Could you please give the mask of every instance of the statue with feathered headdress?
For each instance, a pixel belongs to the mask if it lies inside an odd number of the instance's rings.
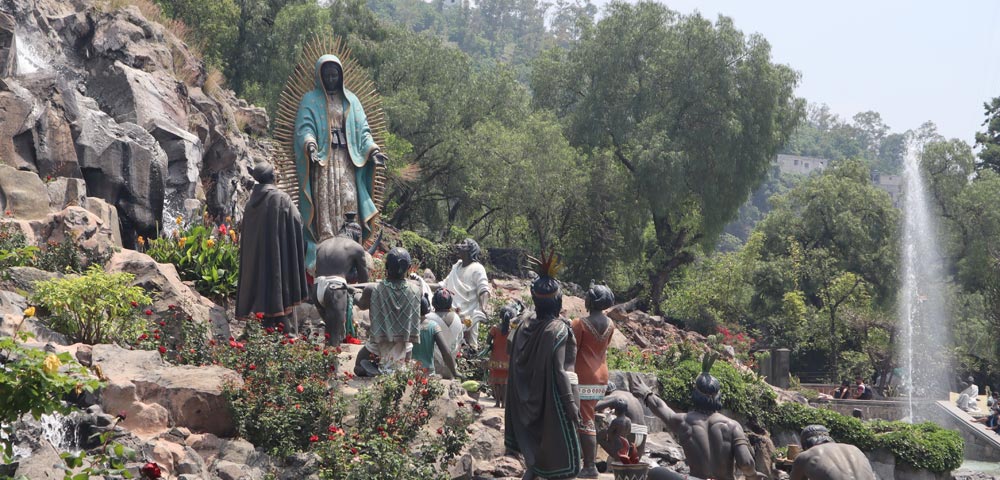
[[[527,467],[523,479],[542,477],[549,479],[575,478],[581,468],[581,450],[576,431],[580,421],[575,392],[576,379],[573,370],[576,354],[576,344],[568,321],[560,316],[562,305],[561,285],[555,277],[561,265],[557,256],[552,252],[534,261],[539,277],[531,284],[531,294],[536,313],[516,329],[509,345],[510,363],[505,412],[505,446],[523,455]]]
[[[768,477],[757,472],[748,439],[740,423],[720,413],[722,388],[721,382],[711,374],[712,367],[718,356],[715,352],[705,353],[702,362],[702,371],[692,384],[692,401],[695,407],[687,413],[676,413],[646,385],[639,380],[631,386],[633,394],[640,398],[653,414],[661,419],[675,436],[685,452],[686,461],[693,477],[726,480],[736,480],[738,470],[744,474],[742,478],[763,479]],[[648,479],[673,478],[665,471],[659,472],[655,469],[649,472]]]

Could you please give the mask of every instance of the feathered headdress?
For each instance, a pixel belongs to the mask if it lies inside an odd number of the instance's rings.
[[[704,354],[702,361],[702,371],[695,380],[692,393],[692,399],[696,409],[703,412],[708,413],[714,412],[722,409],[721,400],[721,384],[718,379],[711,375],[710,371],[714,363],[720,356],[715,352],[709,352]]]
[[[563,266],[559,256],[554,251],[554,249],[550,249],[547,255],[543,251],[538,258],[532,257],[528,257],[534,271],[538,274],[538,278],[531,284],[531,292],[533,297],[540,298],[554,297],[560,293],[560,287],[559,283],[556,279],[558,272],[562,270]]]

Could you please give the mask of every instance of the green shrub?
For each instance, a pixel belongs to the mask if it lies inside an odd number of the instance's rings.
[[[735,366],[723,361],[717,361],[712,367],[711,372],[722,384],[721,399],[724,408],[749,419],[755,419],[763,425],[770,425],[774,419],[774,410],[776,406],[776,394],[756,373],[740,371]],[[661,397],[668,403],[686,411],[693,407],[691,393],[693,382],[701,372],[701,361],[692,359],[679,361],[673,369],[659,370],[657,377],[661,384]]]
[[[88,344],[107,343],[126,343],[134,340],[143,330],[143,322],[137,307],[151,304],[151,299],[141,287],[130,285],[135,277],[128,273],[107,273],[99,265],[93,265],[82,275],[36,282],[35,291],[31,297],[32,302],[45,308],[50,314],[43,322],[54,330],[67,336],[71,341]]]
[[[864,451],[870,451],[880,448],[884,448],[893,454],[898,462],[904,463],[916,469],[924,469],[937,473],[949,472],[959,467],[963,460],[964,443],[957,432],[944,429],[932,423],[910,424],[903,422],[872,421],[867,423],[852,417],[844,416],[830,410],[812,408],[796,403],[789,402],[781,405],[776,409],[775,426],[797,432],[811,424],[826,425],[835,441],[854,445]]]
[[[209,365],[213,360],[209,343],[209,335],[207,323],[194,320],[174,305],[170,305],[164,315],[150,316],[145,331],[133,340],[132,346],[139,349],[148,350],[158,350],[166,361],[174,364],[187,365]]]
[[[337,355],[339,348],[326,348],[303,337],[293,337],[272,329],[264,329],[259,321],[249,321],[243,337],[219,344],[212,340],[211,354],[214,361],[241,374],[244,380],[243,387],[227,386],[224,393],[229,401],[239,435],[271,454],[281,457],[307,449],[312,435],[322,435],[331,424],[338,423],[343,416],[343,407],[334,388],[337,383]]]
[[[184,227],[182,218],[178,217],[176,221],[181,230],[174,236],[165,237],[149,240],[145,253],[160,263],[170,263],[175,265],[182,279],[194,282],[195,289],[204,296],[223,302],[236,293],[239,276],[239,256],[238,233],[225,223],[217,226],[213,225],[204,217]],[[147,242],[143,241],[138,242],[140,246]]]
[[[7,462],[13,455],[12,439],[16,422],[25,414],[30,414],[37,420],[42,414],[60,413],[67,414],[73,409],[61,400],[72,393],[92,392],[99,387],[99,382],[88,375],[87,370],[76,362],[69,353],[55,354],[23,346],[23,342],[31,336],[21,332],[17,337],[0,337],[0,430],[7,435],[0,435],[0,444],[4,448],[3,456]]]
[[[417,233],[410,231],[402,231],[399,238],[402,245],[411,255],[414,259],[414,263],[419,269],[430,268],[438,278],[443,278],[450,272],[452,264],[451,251],[450,245],[438,244],[422,237]]]
[[[357,407],[352,426],[330,425],[328,433],[317,439],[316,447],[322,459],[321,478],[335,480],[376,480],[429,479],[442,480],[450,478],[440,465],[452,462],[468,440],[467,428],[482,409],[478,404],[457,403],[449,408],[450,414],[434,434],[427,431],[429,422],[438,413],[433,403],[445,392],[441,381],[425,376],[416,369],[402,369],[390,374],[379,377],[371,386],[361,391],[352,403]]]
[[[103,265],[108,259],[99,256],[95,253],[81,248],[67,235],[61,243],[50,241],[42,248],[27,244],[26,237],[16,224],[11,222],[0,222],[0,271],[6,273],[9,268],[14,267],[29,266],[52,272],[69,273],[81,273],[85,266],[98,264]]]

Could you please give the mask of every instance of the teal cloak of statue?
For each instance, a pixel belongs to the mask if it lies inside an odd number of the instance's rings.
[[[304,95],[299,104],[295,124],[295,138],[294,147],[299,193],[298,205],[303,223],[306,246],[306,266],[309,271],[315,271],[316,247],[318,239],[315,217],[316,209],[325,207],[315,204],[310,170],[326,164],[331,154],[331,132],[327,104],[329,97],[324,88],[320,73],[323,63],[332,62],[343,68],[339,59],[333,55],[322,55],[315,64],[315,88]],[[363,228],[365,239],[372,233],[372,222],[378,211],[373,199],[373,186],[375,166],[371,156],[378,147],[373,139],[363,107],[355,94],[342,86],[344,123],[350,159],[355,168],[355,182],[357,193],[358,217]],[[310,162],[306,148],[308,142],[315,142],[317,146],[314,156],[319,164]]]

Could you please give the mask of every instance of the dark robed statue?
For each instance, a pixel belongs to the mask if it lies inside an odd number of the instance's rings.
[[[568,320],[561,317],[562,297],[560,284],[554,277],[555,258],[543,259],[541,263],[541,276],[531,284],[531,293],[536,313],[515,329],[510,346],[510,362],[505,411],[505,446],[522,454],[527,468],[522,479],[528,480],[540,477],[551,479],[575,478],[581,469],[581,448],[576,431],[580,424],[579,410],[574,389],[577,383],[574,368],[576,357],[576,343]]]
[[[315,64],[315,88],[305,93],[299,103],[294,128],[294,146],[296,175],[299,187],[298,208],[305,225],[305,259],[308,270],[315,271],[316,245],[340,232],[346,212],[357,212],[364,237],[369,235],[378,210],[373,197],[375,166],[386,161],[372,135],[364,109],[356,95],[344,87],[343,67],[339,58],[333,55],[322,55]]]
[[[265,324],[269,326],[281,322],[288,332],[288,320],[295,306],[308,298],[304,256],[305,246],[301,219],[289,196],[274,186],[275,177],[273,167],[265,163],[260,163],[253,168],[251,175],[257,181],[245,206],[240,244],[240,270],[236,300],[236,317],[241,318],[260,313],[264,315]]]

